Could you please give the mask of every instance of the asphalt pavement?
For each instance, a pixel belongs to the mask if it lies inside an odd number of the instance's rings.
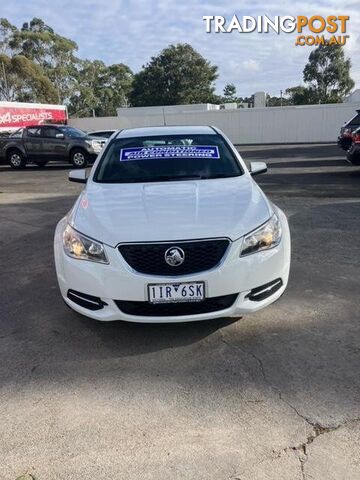
[[[67,181],[69,165],[49,164],[44,170],[32,165],[22,171],[13,171],[5,165],[0,168],[0,479],[73,480],[167,480],[172,479],[221,480],[350,480],[360,478],[360,185],[360,169],[346,164],[344,152],[334,145],[288,145],[284,146],[238,147],[245,159],[267,161],[269,172],[256,178],[270,198],[288,214],[292,238],[292,266],[288,289],[280,300],[265,310],[238,320],[227,319],[197,323],[161,325],[128,324],[123,322],[99,323],[78,315],[65,307],[58,290],[53,261],[52,242],[55,225],[72,205],[82,186]]]

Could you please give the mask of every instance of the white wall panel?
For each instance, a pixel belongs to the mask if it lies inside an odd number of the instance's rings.
[[[214,125],[224,131],[234,143],[239,144],[295,143],[320,142],[335,142],[342,124],[356,114],[355,110],[360,108],[360,104],[351,103],[347,104],[315,105],[292,107],[275,107],[248,109],[226,110],[214,110],[198,112],[167,113],[165,117],[167,125]],[[157,113],[142,115],[123,115],[119,117],[82,118],[69,120],[70,124],[86,130],[92,130],[112,128],[128,128],[142,126],[150,126],[163,125],[163,114]]]

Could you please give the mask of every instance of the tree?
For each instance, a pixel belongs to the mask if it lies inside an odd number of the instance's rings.
[[[254,106],[254,95],[249,96],[251,97],[246,97],[238,99],[240,100],[240,101],[246,104],[251,108],[255,107]]]
[[[303,105],[312,104],[316,103],[315,93],[312,88],[307,87],[303,86],[297,86],[286,89],[285,93],[288,97],[287,102],[288,105]]]
[[[224,100],[224,102],[235,102],[237,101],[236,94],[236,88],[234,84],[233,83],[229,83],[227,84],[226,84],[223,90]]]
[[[22,101],[39,101],[49,103],[64,103],[68,105],[70,112],[79,115],[111,115],[116,115],[116,107],[127,105],[133,77],[131,70],[125,65],[121,63],[107,66],[99,60],[91,61],[87,60],[82,61],[76,57],[77,46],[75,42],[58,34],[40,18],[34,18],[29,22],[23,23],[21,30],[14,26],[7,19],[0,19],[0,52],[3,56],[0,65],[0,95],[2,99],[6,99]]]
[[[28,101],[49,103],[55,103],[57,95],[56,89],[50,80],[39,66],[27,58],[21,55],[17,55],[10,57],[0,53],[0,96],[1,100],[12,101]]]
[[[316,102],[323,103],[337,103],[342,101],[345,95],[349,93],[354,86],[354,82],[351,78],[350,73],[351,64],[350,60],[345,58],[343,46],[335,44],[331,45],[327,44],[325,45],[320,45],[310,53],[309,60],[304,69],[303,74],[304,82],[308,84],[314,95]]]
[[[74,87],[76,71],[78,60],[74,55],[78,48],[75,42],[60,35],[54,32],[52,28],[44,23],[44,21],[38,18],[34,18],[28,23],[24,23],[20,30],[16,29],[12,32],[12,36],[9,42],[9,46],[15,54],[21,55],[31,60],[43,68],[46,74],[53,83],[58,93],[58,97],[57,101],[61,103],[65,102],[71,94]]]
[[[212,65],[188,44],[179,44],[175,45],[171,45],[163,50],[158,56],[152,57],[149,63],[138,73],[134,77],[133,89],[130,96],[130,101],[133,106],[141,106],[183,104],[202,103],[212,102],[214,97],[214,82],[217,77],[217,67]]]
[[[133,75],[129,67],[123,64],[116,64],[107,66],[101,61],[97,60],[93,61],[86,60],[81,62],[81,67],[78,72],[77,77],[77,85],[73,94],[70,98],[70,104],[69,109],[70,113],[79,116],[91,116],[94,114],[97,116],[109,116],[116,115],[116,107],[127,106],[133,78]]]
[[[272,107],[285,106],[292,104],[291,103],[289,99],[284,97],[278,97],[267,94],[266,97],[266,104],[268,107]]]
[[[10,43],[14,35],[14,34],[17,30],[17,28],[13,25],[5,18],[0,18],[0,53],[3,54],[10,56],[12,54],[12,50],[10,46]]]

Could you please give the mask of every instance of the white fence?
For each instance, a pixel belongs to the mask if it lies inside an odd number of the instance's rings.
[[[167,125],[213,125],[224,131],[235,144],[299,143],[335,142],[342,124],[356,114],[356,109],[360,109],[360,104],[356,103],[340,104],[282,107],[275,107],[229,110],[214,110],[199,112],[169,113],[164,106],[164,112],[145,115],[136,115],[135,110],[129,109],[129,114],[116,117],[82,118],[70,120],[70,124],[89,131],[94,130],[163,125],[165,120]]]

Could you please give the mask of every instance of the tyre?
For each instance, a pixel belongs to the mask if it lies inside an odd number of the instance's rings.
[[[355,151],[353,148],[350,148],[347,153],[347,159],[351,164],[356,166],[360,165],[360,153],[359,151]]]
[[[346,138],[344,139],[343,139],[342,143],[341,147],[342,145],[343,150],[347,151],[350,148],[352,144],[352,139],[350,138]]]
[[[11,150],[7,155],[7,159],[10,166],[14,169],[21,169],[25,168],[26,164],[26,160],[23,154],[18,150]]]
[[[70,157],[70,161],[72,164],[74,168],[86,168],[88,164],[88,156],[86,152],[84,150],[80,149],[75,149],[71,151]]]
[[[37,166],[41,168],[47,166],[45,165],[49,162],[46,160],[42,160],[38,161],[34,161],[33,163],[37,165]]]

